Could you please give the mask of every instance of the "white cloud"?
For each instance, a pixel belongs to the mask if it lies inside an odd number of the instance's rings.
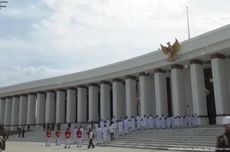
[[[50,16],[40,17],[45,14],[38,11],[42,4],[36,5],[29,4],[29,7],[34,10],[42,20],[31,25],[33,30],[28,32],[30,39],[24,39],[13,34],[9,37],[3,37],[0,41],[0,49],[7,51],[0,52],[0,67],[5,67],[5,74],[0,80],[0,85],[10,84],[52,76],[58,74],[74,72],[92,68],[116,62],[146,53],[158,49],[160,44],[170,40],[173,41],[175,37],[182,41],[187,38],[186,14],[185,7],[189,5],[189,11],[191,30],[191,35],[194,36],[229,23],[230,19],[228,6],[229,2],[225,0],[221,3],[217,0],[172,0],[92,0],[88,1],[84,0],[41,0],[50,10]],[[33,16],[32,10],[30,14],[20,13],[21,18],[23,14],[29,16]],[[7,55],[11,60],[7,61]],[[22,12],[19,8],[17,11]]]
[[[31,66],[25,67],[15,66],[13,67],[12,67],[5,72],[1,74],[0,81],[2,86],[6,86],[14,84],[19,83],[36,80],[50,77],[55,76],[61,75],[62,74],[69,73],[68,71],[53,69],[51,69],[45,66],[41,66],[35,67]]]

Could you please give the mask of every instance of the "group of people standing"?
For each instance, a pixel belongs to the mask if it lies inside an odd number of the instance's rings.
[[[154,129],[177,128],[182,128],[193,127],[198,126],[198,118],[196,114],[195,115],[173,116],[175,117],[165,116],[164,115],[158,116],[159,115],[154,116],[150,115],[148,116],[144,115],[143,117],[139,116],[134,117],[132,116],[129,120],[128,117],[127,117],[116,120],[114,116],[113,117],[111,121],[109,120],[105,120],[101,119],[99,123],[94,126],[91,123],[91,125],[87,127],[87,133],[89,141],[88,147],[89,149],[92,145],[92,148],[94,148],[93,140],[95,132],[96,140],[97,144],[108,143],[116,138],[125,134],[127,134],[136,130]],[[75,127],[72,131],[69,125],[65,131],[64,130],[65,144],[65,148],[70,148],[71,141],[71,137],[73,141],[72,143],[76,145],[77,147],[81,147],[82,145],[82,140],[84,136],[84,130],[82,126],[78,127]],[[61,137],[62,133],[60,127],[57,127],[57,129],[55,132],[56,142],[56,146],[59,146],[61,143]],[[51,129],[47,126],[46,135],[46,146],[50,146],[51,135],[52,133]]]
[[[111,140],[112,141],[119,136],[121,136],[130,132],[137,130],[153,129],[180,128],[185,128],[198,126],[198,118],[196,114],[195,115],[191,115],[177,116],[173,117],[161,115],[161,116],[156,115],[156,116],[149,115],[149,116],[144,115],[143,117],[139,116],[133,117],[132,115],[131,119],[128,119],[128,117],[121,118],[117,121],[113,116],[111,126],[109,120],[105,121],[101,119],[99,124],[96,125],[95,130],[97,139],[97,143],[105,143]],[[109,138],[110,135],[110,139]]]
[[[64,132],[65,143],[65,147],[63,148],[70,148],[71,143],[73,143],[77,147],[82,147],[82,141],[84,134],[84,130],[82,126],[78,127],[74,126],[76,127],[72,130],[71,131],[70,125]],[[61,144],[62,131],[61,131],[60,127],[57,127],[56,132],[55,130],[56,146],[60,146]],[[89,139],[89,143],[88,147],[89,149],[92,145],[92,148],[94,148],[93,139],[94,136],[93,131],[89,126],[88,129],[87,134]],[[46,146],[50,146],[52,135],[52,131],[50,127],[47,127],[46,132]],[[74,140],[71,142],[71,137]]]
[[[79,128],[75,127],[75,128],[72,134],[72,131],[70,127],[69,127],[65,130],[64,134],[65,140],[65,148],[70,148],[71,140],[71,135],[73,134],[74,137],[74,144],[77,144],[77,147],[81,147],[82,143],[83,133],[84,131],[82,127],[77,127]],[[61,127],[57,127],[57,130],[55,131],[56,145],[56,146],[60,146],[61,142],[61,138],[62,132],[60,128]],[[51,129],[48,127],[47,126],[46,135],[46,146],[50,146],[51,139],[52,133]]]

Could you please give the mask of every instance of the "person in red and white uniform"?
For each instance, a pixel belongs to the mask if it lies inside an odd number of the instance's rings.
[[[51,132],[50,128],[48,127],[46,131],[46,146],[50,146]]]
[[[66,138],[65,147],[63,148],[68,148],[66,147],[70,148],[70,141],[71,133],[71,129],[69,128],[67,128],[65,132],[65,140]]]
[[[76,133],[77,139],[77,147],[81,147],[82,145],[82,137],[83,133],[80,128],[78,128]]]
[[[59,146],[61,142],[61,133],[60,128],[58,128],[55,133],[56,137],[56,146]]]

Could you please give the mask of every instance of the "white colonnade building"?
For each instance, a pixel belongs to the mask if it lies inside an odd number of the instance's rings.
[[[176,61],[172,62],[167,61],[168,56],[164,54],[159,50],[134,58],[125,61],[82,72],[51,78],[24,83],[0,88],[0,125],[11,126],[37,125],[50,124],[59,124],[85,122],[111,119],[113,115],[118,119],[126,116],[130,117],[140,115],[168,115],[172,116],[197,114],[199,119],[199,124],[221,124],[221,120],[223,116],[230,115],[230,25],[226,26],[204,34],[181,43],[181,48],[178,54]]]

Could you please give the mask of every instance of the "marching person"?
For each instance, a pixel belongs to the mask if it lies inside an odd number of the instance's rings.
[[[110,139],[112,141],[114,141],[115,127],[114,123],[113,125],[112,123],[110,127],[109,126]]]
[[[108,142],[108,129],[105,124],[102,130],[103,134],[103,142],[106,143]]]
[[[56,133],[55,131],[56,139],[56,146],[60,146],[61,140],[61,133],[60,128],[57,128]]]
[[[70,141],[71,133],[71,129],[69,128],[67,128],[65,132],[65,137],[66,141],[65,142],[65,147],[63,148],[68,148],[66,147],[70,148]]]
[[[96,138],[97,144],[102,144],[102,137],[103,135],[102,130],[99,124],[99,126],[97,125],[96,125],[96,131],[95,129],[96,133]]]
[[[119,136],[122,136],[123,134],[123,123],[121,119],[118,124]]]
[[[46,146],[50,146],[50,145],[51,131],[49,127],[48,127],[46,131]]]
[[[225,130],[224,134],[221,135],[217,137],[217,139],[216,152],[225,152],[230,151],[230,116],[227,116],[223,118],[223,123]]]
[[[76,133],[77,139],[77,147],[81,147],[82,145],[82,134],[83,134],[80,128],[78,128]]]
[[[92,146],[92,148],[94,148],[93,139],[93,130],[90,128],[89,127],[88,136],[89,140],[88,149]]]

